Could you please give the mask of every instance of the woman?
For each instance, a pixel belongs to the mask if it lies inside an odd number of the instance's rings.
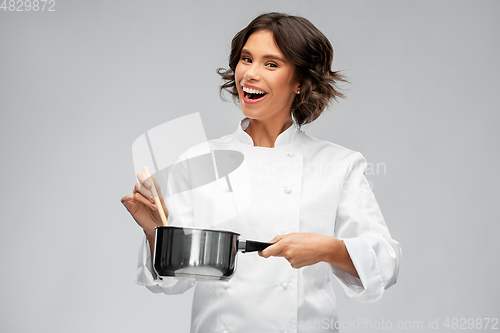
[[[220,88],[231,93],[239,102],[244,116],[235,133],[210,142],[212,148],[238,150],[244,154],[252,183],[252,202],[250,207],[226,225],[228,229],[235,230],[248,238],[263,240],[270,239],[275,244],[256,254],[239,255],[237,272],[229,282],[201,283],[187,280],[161,279],[155,275],[151,262],[151,251],[154,240],[154,227],[161,224],[157,209],[150,197],[150,185],[141,172],[132,196],[123,197],[122,202],[145,232],[146,238],[140,253],[137,282],[156,292],[171,294],[182,293],[196,284],[192,314],[191,332],[313,332],[338,331],[339,326],[335,297],[330,282],[337,279],[347,296],[366,302],[377,301],[386,289],[396,282],[401,254],[399,244],[392,239],[364,174],[366,162],[361,154],[328,142],[318,140],[307,135],[299,128],[317,119],[331,100],[341,96],[335,84],[344,80],[340,74],[332,71],[333,49],[327,38],[305,18],[276,13],[267,13],[259,16],[233,38],[228,71],[218,70],[225,82]],[[209,194],[194,196],[189,199],[193,207],[188,218],[165,204],[170,221],[184,221],[183,225],[194,225],[198,217],[213,213]]]

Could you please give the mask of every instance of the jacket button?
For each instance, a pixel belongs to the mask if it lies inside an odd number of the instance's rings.
[[[290,187],[285,187],[284,186],[283,191],[287,194],[291,193],[291,191],[292,191]]]
[[[228,282],[224,282],[223,286],[225,290],[226,289],[229,287]]]
[[[290,157],[294,157],[295,156],[294,152],[289,152],[288,155]]]
[[[283,282],[282,284],[282,288],[285,289],[287,289],[288,285],[286,282]]]
[[[228,333],[228,331],[227,330],[223,330],[222,333]]]

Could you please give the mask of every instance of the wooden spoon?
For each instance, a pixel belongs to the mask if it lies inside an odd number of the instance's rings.
[[[159,196],[148,168],[147,166],[144,166],[143,170],[146,175],[151,181],[151,191],[153,195],[154,200],[159,212],[162,222],[164,226],[168,226],[167,218],[166,218]]]

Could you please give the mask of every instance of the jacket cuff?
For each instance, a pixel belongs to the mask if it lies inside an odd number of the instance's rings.
[[[332,271],[335,277],[339,282],[343,290],[348,298],[354,298],[359,301],[369,303],[374,302],[381,298],[385,289],[377,257],[375,252],[366,241],[359,237],[353,238],[342,239],[344,242],[350,257],[360,278],[355,277],[348,273],[336,267],[332,266]]]
[[[181,294],[196,284],[194,280],[172,278],[166,277],[162,278],[157,275],[153,268],[153,267],[149,243],[144,235],[144,239],[139,250],[137,270],[135,281],[138,285],[144,286],[154,293],[177,294]]]

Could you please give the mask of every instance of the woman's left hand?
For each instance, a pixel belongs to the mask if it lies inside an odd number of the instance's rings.
[[[259,251],[259,255],[266,258],[273,256],[283,257],[290,262],[291,266],[297,269],[306,266],[313,265],[321,261],[326,261],[328,255],[335,251],[336,241],[341,241],[333,237],[312,233],[292,233],[290,234],[280,235],[275,237],[271,242],[276,244],[270,246],[263,251]]]

